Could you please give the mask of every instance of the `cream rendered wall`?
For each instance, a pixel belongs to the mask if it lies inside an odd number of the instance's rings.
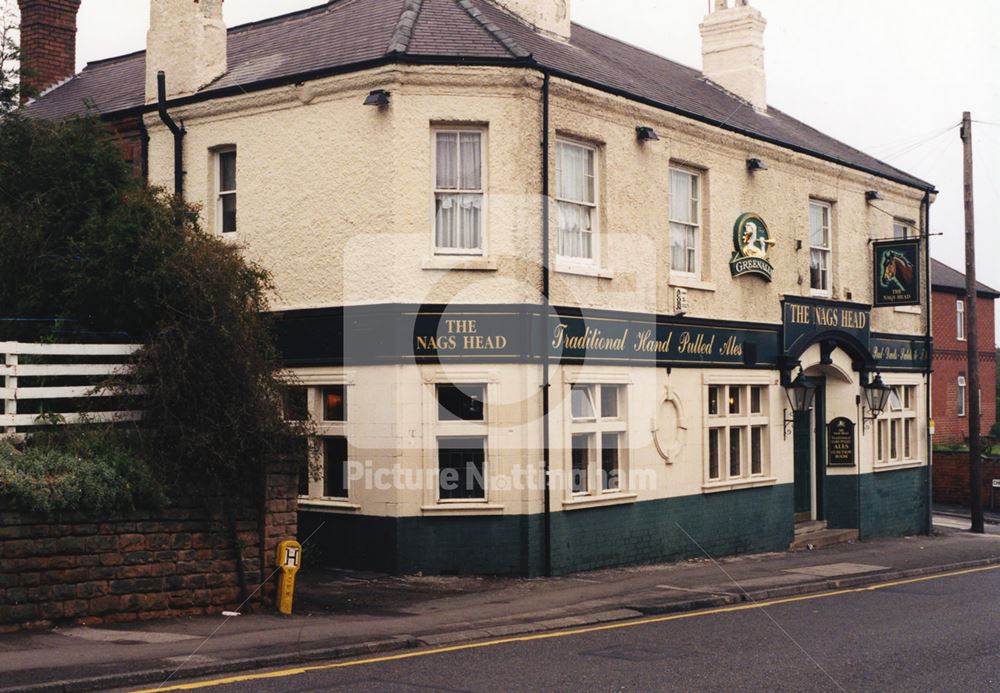
[[[210,149],[225,144],[238,145],[239,243],[275,274],[275,309],[387,302],[537,302],[540,285],[539,210],[540,78],[535,72],[518,69],[435,67],[380,69],[170,109],[185,125],[186,194],[189,200],[203,205],[206,229],[215,223]],[[918,221],[922,192],[560,80],[552,80],[550,181],[555,191],[555,140],[563,135],[599,144],[601,252],[599,277],[553,272],[552,303],[663,313],[672,313],[673,285],[688,287],[692,316],[780,323],[780,299],[784,294],[809,295],[808,204],[811,197],[833,202],[833,299],[871,302],[871,238],[891,237],[893,216]],[[487,250],[483,260],[450,260],[432,256],[431,124],[483,124],[487,130]],[[702,282],[669,276],[668,170],[672,161],[704,170]],[[733,222],[747,210],[761,213],[778,245],[772,246],[773,281],[729,276]],[[149,115],[151,180],[165,186],[172,180],[172,139],[154,115]],[[873,310],[873,330],[923,334],[924,316],[897,310]],[[390,89],[393,102],[384,112],[360,103],[373,86]],[[662,140],[638,144],[634,130],[637,123],[655,127]],[[764,159],[770,170],[750,174],[744,160],[752,156]],[[881,191],[880,211],[864,201],[865,190]],[[556,222],[553,208],[551,254],[556,259]],[[456,262],[468,271],[445,271]]]
[[[872,300],[870,239],[892,238],[894,216],[915,223],[920,217],[921,191],[597,91],[555,79],[552,91],[552,135],[579,139],[599,146],[600,214],[604,248],[599,263],[603,277],[555,273],[552,302],[672,314],[673,286],[689,288],[690,316],[781,323],[780,298],[786,294],[809,296],[809,200],[815,198],[833,203],[833,298],[869,304]],[[702,171],[704,184],[701,282],[670,275],[668,167],[673,163]],[[738,216],[747,211],[761,214],[777,244],[771,248],[770,260],[775,269],[772,283],[753,276],[732,278],[728,264],[733,253],[732,228]],[[925,323],[923,315],[887,308],[873,309],[873,331],[923,334]],[[636,141],[635,126],[651,125],[662,139],[641,144]],[[752,156],[764,160],[769,170],[750,174],[744,162]],[[872,206],[864,200],[866,190],[877,190],[885,197]],[[553,230],[551,252],[556,254],[556,234]],[[550,181],[555,185],[554,166]]]

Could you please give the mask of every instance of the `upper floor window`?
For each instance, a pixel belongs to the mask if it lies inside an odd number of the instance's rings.
[[[964,299],[956,299],[956,336],[958,340],[966,340],[965,321],[965,304]]]
[[[483,220],[484,198],[483,170],[484,130],[436,130],[434,134],[435,182],[434,188],[435,208],[435,252],[443,254],[481,254],[483,249]]]
[[[237,198],[236,161],[237,153],[235,147],[230,147],[215,150],[216,186],[216,229],[222,233],[234,233],[237,229]]]
[[[670,173],[670,205],[669,219],[671,254],[671,271],[697,275],[699,265],[700,227],[700,176],[693,172],[671,168]]]
[[[912,230],[910,225],[908,222],[899,220],[894,220],[893,225],[893,237],[896,239],[902,239],[909,238],[912,234]]]
[[[569,259],[593,263],[597,257],[597,229],[596,162],[596,149],[590,146],[559,140],[557,144],[556,194],[558,221],[558,255]]]
[[[832,239],[831,234],[831,205],[827,203],[818,201],[811,201],[809,207],[810,237],[810,287],[813,293],[827,295],[831,294]]]
[[[963,418],[966,414],[966,392],[967,388],[966,383],[966,378],[961,374],[957,379],[957,415]]]

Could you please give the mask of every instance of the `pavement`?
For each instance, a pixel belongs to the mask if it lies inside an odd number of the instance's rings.
[[[392,576],[342,571],[303,570],[298,577],[295,615],[288,617],[269,614],[199,617],[93,627],[73,626],[42,632],[0,635],[0,692],[97,690],[180,681],[186,678],[557,630],[870,584],[1000,563],[1000,532],[976,536],[953,525],[968,526],[960,518],[936,514],[934,535],[856,542],[813,550],[608,569],[546,579],[471,577]]]

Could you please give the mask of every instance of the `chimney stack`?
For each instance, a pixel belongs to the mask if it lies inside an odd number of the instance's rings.
[[[495,0],[496,3],[536,29],[537,31],[568,42],[571,34],[570,21],[569,0]]]
[[[21,70],[21,86],[39,94],[51,87],[75,75],[77,13],[82,0],[18,0],[20,14]],[[26,98],[22,88],[22,102]]]
[[[146,103],[152,103],[157,101],[157,72],[164,71],[166,78],[167,97],[193,94],[223,75],[227,69],[227,32],[223,17],[223,0],[150,0],[150,23],[147,35],[146,66]]]
[[[749,5],[748,0],[712,0],[712,9],[700,25],[703,53],[703,73],[705,77],[751,104],[756,111],[763,113],[767,111],[763,37],[766,22],[761,13]]]

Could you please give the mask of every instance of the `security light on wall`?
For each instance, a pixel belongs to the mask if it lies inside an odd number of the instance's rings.
[[[783,438],[787,439],[789,429],[794,423],[794,413],[808,412],[812,407],[815,395],[815,384],[805,377],[801,369],[797,377],[785,386],[786,397],[793,413],[793,417],[788,417],[788,408],[783,411],[784,422]]]
[[[875,190],[870,190],[865,192],[865,198],[867,202],[871,202],[883,199],[881,194]]]
[[[746,160],[746,164],[747,170],[751,172],[760,171],[764,171],[768,169],[767,165],[759,158],[750,158]]]
[[[390,92],[383,89],[378,89],[370,92],[365,99],[363,103],[367,106],[375,106],[379,108],[383,108],[389,106],[390,96]]]
[[[636,126],[637,139],[641,142],[650,141],[657,141],[660,139],[654,129],[648,126]]]

